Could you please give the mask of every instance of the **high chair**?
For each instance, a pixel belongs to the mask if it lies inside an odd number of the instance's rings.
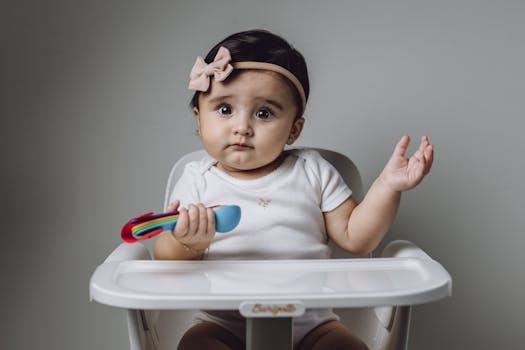
[[[225,310],[238,310],[247,319],[246,350],[271,349],[292,349],[292,319],[310,308],[335,308],[345,325],[365,342],[371,350],[407,350],[411,306],[436,301],[451,295],[452,281],[447,271],[418,247],[407,241],[394,241],[387,245],[380,258],[349,258],[324,260],[228,261],[153,261],[148,248],[140,243],[124,243],[117,247],[93,273],[90,283],[90,299],[115,307],[126,309],[131,350],[175,350],[179,339],[191,322],[192,310],[204,309]],[[336,167],[352,190],[354,198],[361,199],[362,187],[360,175],[352,161],[342,154],[332,151],[315,149],[327,160]],[[196,151],[181,158],[172,168],[165,192],[164,209],[167,205],[171,190],[188,162],[202,158],[206,151]]]

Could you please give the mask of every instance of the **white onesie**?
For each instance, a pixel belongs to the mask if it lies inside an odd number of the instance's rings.
[[[178,199],[183,207],[193,203],[202,203],[206,206],[233,204],[241,207],[241,221],[235,229],[228,233],[217,233],[203,259],[324,259],[330,257],[331,252],[328,246],[323,214],[334,209],[350,196],[351,192],[335,168],[315,151],[309,150],[290,150],[280,167],[264,177],[251,180],[237,179],[215,167],[216,161],[209,156],[188,164],[170,196],[170,203]],[[324,322],[339,318],[329,309],[310,309],[302,316],[294,319],[294,345],[304,337],[311,329]],[[238,312],[228,311],[203,311],[198,315],[198,319],[215,322],[226,328],[243,340],[245,336],[245,322]],[[227,283],[227,275],[224,280],[214,282],[218,287]]]

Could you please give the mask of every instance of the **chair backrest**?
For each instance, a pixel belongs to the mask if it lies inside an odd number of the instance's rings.
[[[354,163],[346,156],[338,152],[324,149],[314,148],[309,148],[320,153],[322,157],[332,164],[339,172],[347,184],[353,191],[353,197],[358,200],[362,200],[362,181],[358,170]],[[207,154],[205,150],[198,150],[185,155],[178,160],[171,169],[166,186],[164,204],[163,208],[166,209],[170,195],[179,177],[182,175],[184,168],[189,162],[201,159]]]

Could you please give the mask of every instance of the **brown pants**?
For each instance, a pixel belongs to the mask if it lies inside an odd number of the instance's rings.
[[[325,349],[334,350],[342,349],[347,350],[367,350],[368,348],[362,341],[348,331],[345,326],[338,321],[329,321],[318,326],[309,332],[299,343],[294,350],[323,350]],[[220,326],[210,322],[203,321],[189,329],[182,338],[178,346],[178,350],[191,350],[202,349],[225,350],[245,350],[245,345],[235,335]]]

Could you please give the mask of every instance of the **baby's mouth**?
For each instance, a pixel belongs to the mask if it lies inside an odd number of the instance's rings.
[[[251,149],[252,147],[247,144],[243,143],[234,143],[230,145],[230,149],[231,148],[238,150],[242,150]]]
[[[248,149],[253,148],[253,147],[246,143],[240,142],[231,143],[229,147],[237,149]]]

